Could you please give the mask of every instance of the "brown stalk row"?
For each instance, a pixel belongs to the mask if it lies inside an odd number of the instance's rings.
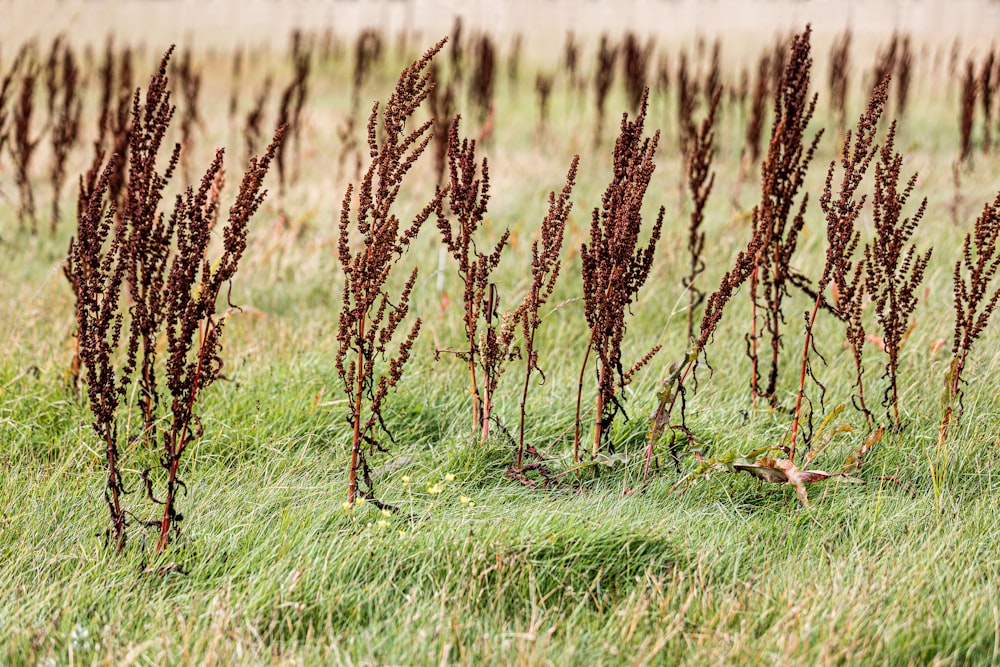
[[[655,263],[666,210],[649,222],[641,213],[662,143],[660,132],[646,133],[652,103],[647,82],[655,62],[654,94],[675,90],[676,132],[690,208],[687,242],[687,352],[666,372],[646,444],[646,474],[664,436],[678,465],[681,441],[695,438],[684,421],[684,398],[729,303],[746,284],[752,313],[746,332],[751,406],[781,410],[786,300],[797,290],[810,296],[798,384],[787,435],[779,445],[791,463],[811,441],[813,405],[807,379],[818,389],[821,409],[826,390],[813,372],[815,322],[821,311],[842,322],[856,365],[855,402],[870,431],[878,421],[865,399],[863,354],[866,320],[875,320],[885,352],[883,406],[889,426],[904,428],[898,379],[900,359],[930,255],[909,242],[927,207],[910,205],[918,177],[903,175],[904,157],[895,149],[896,121],[880,130],[884,110],[893,98],[897,120],[906,109],[914,57],[909,38],[896,36],[876,60],[870,100],[855,129],[845,130],[851,37],[848,32],[834,44],[828,80],[833,117],[843,137],[839,159],[831,163],[819,203],[826,220],[827,255],[821,275],[811,278],[793,268],[810,198],[802,187],[822,134],[810,130],[819,94],[811,95],[810,29],[777,41],[759,57],[754,81],[745,70],[734,84],[724,79],[720,42],[679,53],[676,77],[651,40],[601,38],[593,74],[596,114],[595,143],[601,145],[604,113],[619,62],[628,106],[611,153],[612,178],[592,213],[588,239],[580,246],[583,311],[590,335],[583,349],[573,431],[574,463],[613,451],[612,424],[625,414],[625,388],[661,346],[626,365],[621,355],[634,304]],[[225,172],[221,149],[196,185],[187,185],[191,151],[206,121],[199,110],[203,73],[186,50],[168,75],[169,51],[144,92],[133,88],[133,50],[107,43],[102,59],[80,60],[68,43],[56,39],[44,64],[34,44],[23,47],[0,81],[0,157],[7,147],[19,192],[18,225],[31,234],[37,229],[31,163],[44,136],[51,142],[52,230],[56,230],[67,159],[82,139],[83,81],[97,79],[98,109],[90,168],[80,179],[76,232],[64,269],[76,299],[78,364],[106,460],[109,540],[121,552],[135,521],[158,528],[157,551],[178,533],[183,454],[202,433],[196,407],[199,396],[221,374],[221,334],[227,317],[215,305],[236,272],[247,243],[248,221],[264,200],[263,179],[274,161],[282,196],[294,181],[308,120],[309,84],[316,66],[348,52],[341,43],[296,32],[290,48],[291,80],[281,91],[276,116],[281,128],[260,158],[250,157],[225,225],[217,231]],[[334,363],[349,407],[348,504],[365,497],[382,506],[375,493],[370,461],[394,443],[386,408],[413,352],[422,323],[409,317],[410,299],[419,279],[415,269],[398,289],[389,288],[394,267],[432,216],[463,287],[464,340],[450,350],[468,369],[472,433],[479,443],[507,432],[497,415],[501,375],[516,360],[523,361],[518,434],[510,474],[528,485],[553,483],[548,461],[525,436],[532,376],[544,377],[537,335],[561,271],[563,244],[581,159],[573,158],[561,192],[551,192],[539,236],[531,246],[531,284],[520,302],[493,278],[508,245],[508,232],[488,242],[489,162],[478,150],[492,144],[499,51],[489,35],[474,35],[465,43],[460,22],[452,33],[447,72],[439,65],[444,39],[403,70],[384,106],[375,102],[368,116],[366,151],[349,142],[364,91],[385,57],[385,37],[375,30],[362,33],[355,42],[350,115],[342,132],[341,166],[354,154],[354,180],[342,202],[336,255],[344,276]],[[710,296],[697,283],[707,263],[703,225],[713,185],[718,117],[735,112],[747,119],[740,182],[758,165],[760,196],[750,215],[749,241]],[[954,271],[956,324],[941,442],[959,413],[968,356],[1000,298],[995,282],[1000,195],[978,219]],[[229,122],[238,123],[241,88],[259,91],[242,125],[244,148],[250,156],[262,141],[273,79],[248,83],[246,53],[233,56]],[[158,519],[138,519],[125,497],[122,442],[135,437],[159,453],[159,465],[140,474],[148,500],[163,508]],[[990,146],[994,60],[991,54],[978,72],[968,63],[963,82],[962,159],[976,99],[983,99],[984,147]],[[432,149],[435,190],[408,222],[396,217],[396,201],[426,149]],[[563,55],[571,94],[586,95],[578,42],[569,38]],[[139,433],[120,433],[122,402],[136,386],[142,418]],[[477,136],[464,138],[456,107],[464,90],[477,115]],[[537,74],[535,82],[542,134],[555,75]],[[583,394],[593,397],[591,447],[582,451]],[[869,206],[876,234],[862,246],[857,221]],[[47,121],[41,126],[34,112],[38,80],[45,82]],[[174,98],[182,108],[175,146],[164,146],[176,112]],[[170,201],[164,194],[178,170],[186,186]],[[207,260],[213,230],[224,239],[220,257]],[[508,77],[519,77],[519,46],[508,56]],[[413,120],[425,102],[431,108],[428,120]],[[861,192],[873,164],[873,191]]]

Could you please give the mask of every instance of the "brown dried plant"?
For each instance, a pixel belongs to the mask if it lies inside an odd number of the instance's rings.
[[[849,78],[850,72],[850,53],[853,34],[849,27],[835,39],[831,47],[828,65],[828,83],[830,99],[830,107],[833,112],[836,124],[841,133],[845,129]]]
[[[85,372],[89,403],[94,419],[91,425],[101,442],[107,465],[107,478],[104,495],[110,514],[111,526],[107,534],[119,553],[124,549],[126,538],[126,517],[123,505],[124,487],[121,471],[117,414],[120,403],[127,393],[130,377],[115,368],[115,357],[119,346],[124,318],[119,299],[127,264],[124,226],[114,226],[114,205],[105,201],[116,157],[112,156],[97,181],[78,220],[77,236],[70,245],[64,271],[75,292],[79,357]]]
[[[721,90],[717,89],[710,103],[707,115],[702,122],[700,130],[695,133],[689,146],[685,162],[687,181],[692,203],[688,233],[689,272],[682,280],[684,288],[689,292],[687,319],[687,340],[693,337],[695,311],[704,299],[705,295],[695,284],[696,279],[706,268],[703,256],[706,236],[702,228],[704,221],[706,204],[715,182],[715,173],[710,170],[715,152],[715,119],[721,96]]]
[[[630,377],[658,351],[658,345],[628,371],[622,366],[621,347],[627,328],[627,312],[651,270],[656,244],[660,236],[665,210],[661,206],[646,247],[639,247],[639,239],[643,220],[640,209],[655,166],[654,156],[660,135],[658,131],[651,138],[643,136],[649,91],[645,92],[636,118],[631,121],[623,114],[620,133],[613,152],[613,176],[602,198],[602,206],[593,210],[589,242],[581,246],[584,310],[590,333],[581,368],[577,395],[574,437],[574,462],[579,462],[581,404],[585,374],[591,352],[596,353],[597,394],[595,399],[592,455],[596,457],[615,417],[623,408],[616,394],[616,387],[624,387]]]
[[[625,35],[622,47],[623,83],[630,110],[636,113],[647,85],[648,67],[648,62],[655,43],[650,39],[645,45],[641,45],[635,32],[629,31]]]
[[[485,121],[493,106],[495,74],[496,51],[492,40],[485,32],[476,39],[476,56],[470,82],[469,93],[470,99],[478,113],[478,119],[481,124]]]
[[[771,66],[771,53],[764,51],[758,61],[758,69],[752,96],[744,138],[744,145],[740,164],[732,197],[732,202],[735,209],[740,208],[740,197],[743,185],[751,169],[758,161],[760,157],[760,146],[769,89],[769,73]]]
[[[53,119],[51,125],[51,134],[52,160],[50,168],[50,178],[53,194],[50,230],[54,233],[60,219],[60,204],[62,188],[65,181],[67,159],[70,151],[78,143],[82,108],[82,98],[79,94],[79,71],[72,50],[68,47],[63,47],[61,62],[55,67],[59,72],[52,77],[56,83],[55,90],[51,97],[52,101]]]
[[[583,81],[578,72],[580,45],[573,31],[571,30],[566,33],[563,49],[562,66],[567,75],[567,86],[572,91],[576,91],[583,85]]]
[[[365,83],[373,66],[381,61],[383,49],[381,33],[370,28],[364,30],[358,35],[355,45],[355,56],[352,83],[352,102],[351,107],[352,111],[357,110],[360,104],[360,99],[361,90]]]
[[[614,79],[615,64],[618,56],[618,48],[606,34],[602,34],[599,45],[594,81],[595,85],[596,120],[594,142],[596,146],[600,144],[602,138],[606,100]]]
[[[288,127],[285,140],[281,145],[276,156],[276,164],[279,181],[279,192],[283,196],[290,179],[289,168],[286,158],[286,148],[291,143],[297,162],[300,158],[302,123],[302,114],[308,93],[308,80],[311,68],[311,59],[308,52],[296,50],[293,56],[294,76],[281,94],[278,110],[278,125]]]
[[[976,99],[978,92],[978,82],[975,74],[973,62],[971,58],[966,61],[965,74],[962,83],[962,93],[959,123],[960,135],[960,160],[967,165],[971,163],[972,153],[972,133],[975,111]]]
[[[690,72],[687,53],[682,51],[679,58],[677,81],[677,103],[678,137],[680,154],[683,158],[687,156],[692,141],[697,131],[697,126],[694,120],[694,114],[698,99],[699,85],[697,79]]]
[[[202,435],[202,425],[194,409],[199,395],[218,378],[223,367],[221,337],[228,314],[216,316],[216,303],[224,287],[230,284],[246,246],[249,220],[260,206],[266,194],[261,187],[284,129],[279,129],[263,158],[251,158],[223,232],[223,253],[215,261],[209,262],[208,251],[219,200],[211,199],[213,188],[222,169],[222,149],[218,150],[214,161],[203,177],[196,193],[189,187],[183,197],[178,196],[171,214],[176,228],[176,253],[171,261],[166,283],[167,302],[164,327],[166,334],[166,384],[172,396],[169,427],[164,431],[160,464],[167,476],[163,500],[156,501],[147,482],[147,491],[152,500],[163,505],[157,551],[164,551],[183,517],[176,509],[177,491],[186,487],[179,477],[180,462],[188,447]]]
[[[982,212],[975,222],[974,228],[964,239],[961,259],[956,262],[953,274],[955,323],[952,347],[952,359],[946,379],[945,411],[939,431],[939,447],[943,444],[952,421],[962,414],[963,376],[972,346],[985,329],[1000,298],[1000,286],[992,287],[1000,262],[998,243],[1000,236],[1000,193],[993,202],[985,204]]]
[[[426,71],[433,57],[445,45],[443,39],[403,70],[379,118],[379,103],[374,104],[368,120],[368,144],[371,162],[360,183],[356,208],[352,207],[354,187],[350,184],[343,199],[339,227],[338,260],[346,275],[338,324],[335,366],[349,402],[348,420],[353,430],[349,471],[348,503],[353,504],[358,496],[371,497],[373,491],[369,462],[376,449],[386,449],[379,441],[378,430],[392,441],[383,413],[389,392],[399,381],[420,328],[420,319],[416,320],[382,373],[376,367],[389,356],[393,337],[409,311],[409,297],[418,275],[415,268],[399,293],[391,294],[386,287],[391,269],[416,236],[423,223],[435,212],[440,213],[445,192],[439,188],[431,200],[405,228],[391,210],[405,177],[432,139],[431,129],[433,121],[426,121],[407,133],[404,126],[429,94],[430,76]],[[352,227],[360,237],[361,247],[351,243]],[[381,141],[376,137],[379,123],[384,130]]]
[[[908,107],[913,67],[913,54],[911,46],[911,39],[909,35],[904,35],[901,39],[894,77],[896,84],[896,118],[902,118],[905,114]]]
[[[884,376],[889,382],[883,396],[883,404],[896,428],[900,426],[898,370],[901,348],[911,325],[911,318],[918,300],[917,293],[933,250],[918,255],[915,244],[906,245],[926,211],[927,201],[925,197],[911,217],[903,217],[902,211],[915,187],[918,176],[915,172],[900,190],[900,171],[904,157],[895,151],[894,145],[896,126],[894,121],[882,146],[875,167],[875,184],[873,206],[874,239],[866,249],[865,260],[867,267],[867,289],[874,303],[878,321],[883,331],[884,346],[887,357]]]
[[[991,49],[987,54],[980,71],[979,78],[979,89],[981,96],[983,116],[983,152],[990,151],[992,140],[991,132],[992,118],[992,103],[994,91],[994,87],[993,72],[995,64],[995,52]]]
[[[756,269],[751,277],[750,293],[753,309],[748,351],[752,364],[751,385],[753,405],[759,397],[766,398],[772,406],[776,406],[783,319],[783,304],[791,285],[803,282],[802,278],[790,266],[796,248],[799,234],[804,226],[808,195],[804,195],[796,208],[796,199],[822,133],[818,131],[809,145],[804,144],[804,134],[815,109],[817,96],[808,99],[811,66],[810,43],[811,29],[808,25],[804,32],[794,36],[780,86],[776,90],[772,133],[767,155],[761,166],[761,200],[752,213],[752,224],[755,229],[762,227],[766,230],[762,237],[768,242],[758,255]],[[761,387],[759,340],[765,337],[770,351],[765,385]],[[763,312],[762,327],[758,329],[758,312]]]
[[[544,74],[540,72],[536,76],[535,84],[539,113],[538,135],[542,135],[547,124],[548,116],[549,102],[554,82],[554,76],[550,74]]]
[[[770,90],[768,73],[771,67],[771,55],[763,52],[758,61],[758,71],[751,101],[750,112],[745,138],[745,145],[744,154],[749,157],[750,164],[756,164],[760,158],[761,146],[761,140],[768,96]]]
[[[230,90],[228,106],[228,118],[231,129],[235,124],[239,106],[240,92],[242,88],[242,77],[244,58],[244,52],[243,48],[239,48],[233,53],[230,81]]]
[[[19,194],[19,202],[17,212],[19,227],[23,230],[28,230],[34,235],[37,231],[37,222],[35,209],[33,187],[30,172],[31,161],[42,138],[42,132],[35,133],[32,128],[32,119],[34,112],[34,95],[39,69],[34,59],[30,59],[23,67],[18,96],[13,115],[14,131],[14,140],[11,144],[11,153],[15,169],[15,179]]]
[[[801,418],[807,376],[813,377],[809,356],[815,349],[814,324],[827,288],[832,285],[836,294],[846,294],[851,292],[850,281],[853,269],[853,258],[861,237],[856,225],[868,197],[863,194],[858,197],[858,191],[876,154],[875,137],[881,116],[886,104],[890,79],[886,78],[875,89],[853,132],[847,131],[839,160],[841,175],[835,200],[834,195],[834,178],[838,160],[831,161],[827,173],[824,190],[820,198],[820,206],[826,219],[827,246],[822,274],[816,284],[816,296],[812,311],[805,314],[805,339],[801,362],[800,377],[789,443],[789,459],[794,461],[799,427]]]
[[[437,63],[432,63],[430,67],[431,81],[432,85],[428,98],[428,103],[430,112],[435,121],[433,129],[433,147],[434,169],[438,184],[442,184],[448,176],[448,159],[451,123],[452,119],[455,115],[455,85],[450,81],[445,83]]]
[[[128,231],[125,239],[127,260],[126,279],[132,304],[125,372],[130,377],[138,364],[139,372],[138,384],[142,414],[144,441],[149,442],[156,438],[153,430],[159,406],[159,392],[156,374],[157,342],[162,333],[168,298],[166,288],[166,274],[178,220],[173,216],[167,218],[161,210],[163,192],[177,168],[183,148],[179,143],[171,149],[165,171],[161,172],[157,164],[166,134],[175,113],[167,87],[168,77],[162,69],[153,75],[143,98],[137,89],[132,100],[132,130],[129,143],[127,186],[122,204],[121,218]]]
[[[520,72],[521,55],[523,47],[523,35],[516,32],[512,38],[510,51],[508,57],[507,67],[508,81],[516,91],[514,84],[518,83]]]
[[[178,164],[178,147],[173,150],[164,174],[155,169],[156,154],[175,111],[169,103],[166,72],[171,49],[163,58],[142,102],[138,90],[133,101],[135,122],[124,208],[121,212],[108,199],[118,156],[111,157],[97,182],[82,185],[90,192],[78,222],[78,234],[71,244],[65,271],[76,297],[80,358],[85,368],[94,427],[105,448],[108,466],[106,497],[112,520],[111,534],[120,553],[126,541],[126,513],[122,503],[124,488],[120,460],[118,407],[131,390],[133,374],[142,357],[143,433],[149,441],[157,437],[149,430],[150,414],[157,408],[159,391],[153,371],[157,338],[166,338],[165,384],[171,396],[169,413],[155,416],[165,420],[159,465],[165,472],[163,501],[153,495],[154,482],[148,469],[140,475],[150,500],[163,506],[161,518],[145,523],[160,528],[156,551],[165,549],[183,517],[176,509],[177,491],[186,487],[179,475],[181,456],[202,433],[195,407],[199,395],[217,379],[222,368],[221,337],[227,315],[216,316],[217,301],[223,288],[231,282],[246,244],[249,219],[264,199],[262,184],[281,134],[280,130],[262,160],[251,159],[223,232],[223,255],[210,263],[208,249],[220,199],[214,189],[222,166],[222,151],[218,150],[197,191],[190,188],[176,198],[170,215],[159,209],[162,191]],[[129,338],[123,356],[118,355],[127,311],[129,315]],[[127,280],[132,306],[122,303],[121,290]]]
[[[0,162],[2,162],[3,150],[9,141],[10,135],[10,124],[11,114],[8,108],[8,101],[11,96],[18,71],[19,71],[25,50],[23,48],[7,70],[0,82]]]
[[[495,285],[491,282],[491,275],[498,265],[503,251],[510,237],[509,231],[504,231],[496,245],[488,252],[479,251],[476,236],[484,222],[489,196],[489,171],[486,157],[477,165],[475,140],[459,139],[460,116],[455,116],[450,125],[448,158],[450,181],[448,197],[450,213],[457,219],[453,222],[446,216],[439,216],[438,225],[445,247],[458,264],[458,274],[463,283],[465,346],[462,350],[440,350],[436,352],[453,352],[469,366],[469,390],[472,400],[472,431],[484,440],[488,435],[493,389],[496,385],[495,371],[502,370],[502,361],[509,351],[513,329],[507,325],[499,338],[493,322],[497,310]],[[483,377],[480,383],[477,369],[482,371]]]
[[[542,321],[539,311],[553,294],[561,267],[560,258],[566,226],[572,207],[571,196],[579,167],[579,156],[574,156],[567,174],[565,184],[558,198],[554,192],[549,192],[549,210],[541,225],[541,238],[532,243],[531,256],[531,269],[532,281],[519,314],[519,321],[524,341],[525,374],[520,406],[518,449],[515,468],[522,469],[525,448],[525,423],[528,393],[532,374],[537,371],[544,382],[545,376],[539,365],[539,354],[536,344],[536,336]]]
[[[190,168],[189,157],[192,151],[195,129],[202,124],[199,106],[202,76],[192,63],[191,51],[188,47],[183,52],[176,68],[176,75],[179,85],[183,106],[180,125],[180,143],[183,148],[181,155],[183,180],[187,183]]]
[[[256,153],[263,135],[263,123],[265,106],[271,95],[272,81],[268,75],[264,80],[253,106],[246,115],[243,132],[245,156],[247,160]]]

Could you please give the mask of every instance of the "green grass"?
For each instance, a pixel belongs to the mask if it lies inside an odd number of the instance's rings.
[[[104,544],[103,464],[87,405],[65,388],[74,306],[58,265],[72,229],[34,239],[18,232],[9,207],[0,213],[0,664],[298,663],[303,664],[983,664],[1000,662],[1000,479],[995,375],[1000,335],[990,329],[972,357],[963,420],[940,455],[935,449],[948,347],[932,356],[931,342],[950,337],[951,269],[961,238],[949,220],[951,170],[958,143],[955,93],[918,64],[914,107],[897,141],[931,206],[917,241],[935,248],[924,299],[902,361],[904,430],[887,435],[867,459],[863,485],[832,481],[810,487],[811,508],[800,507],[791,488],[762,485],[745,475],[718,474],[671,493],[679,477],[660,450],[661,468],[643,489],[639,455],[659,379],[684,350],[684,210],[679,192],[673,105],[655,99],[649,126],[664,126],[660,165],[646,204],[667,206],[668,218],[654,271],[636,306],[626,345],[626,364],[659,342],[665,349],[627,391],[629,422],[616,423],[611,438],[628,462],[562,476],[558,488],[533,491],[506,477],[513,448],[501,435],[482,445],[468,435],[469,403],[462,363],[432,354],[461,340],[460,288],[448,264],[444,283],[451,305],[443,312],[437,287],[438,245],[429,226],[404,262],[422,268],[413,309],[428,322],[387,414],[398,442],[375,460],[377,497],[401,509],[386,517],[369,502],[345,511],[349,433],[333,360],[340,275],[334,260],[336,221],[345,180],[335,169],[349,66],[319,68],[309,103],[301,176],[281,201],[273,196],[257,219],[232,300],[249,308],[231,319],[225,338],[226,379],[209,389],[199,407],[206,433],[183,460],[182,535],[160,558],[152,555],[155,535],[138,527],[158,509],[143,499],[137,472],[156,463],[157,453],[130,444],[124,463],[133,525],[126,553],[116,557]],[[517,94],[501,83],[494,143],[486,147],[494,183],[487,234],[511,227],[514,243],[496,275],[507,305],[526,288],[524,267],[548,190],[559,188],[573,152],[584,153],[567,245],[579,245],[608,176],[614,113],[609,113],[604,146],[592,148],[592,110],[556,85],[547,135],[537,136],[528,65]],[[699,446],[709,453],[742,452],[779,440],[791,424],[784,412],[749,413],[749,365],[742,352],[749,306],[741,293],[729,309],[686,407]],[[558,473],[572,464],[568,437],[586,328],[579,296],[579,254],[573,248],[541,332],[546,383],[532,387],[527,434]],[[710,266],[701,284],[710,289],[747,238],[745,212],[757,197],[755,177],[744,186],[737,211],[730,207],[743,123],[738,113],[722,114],[717,184],[708,208]],[[828,389],[826,409],[850,400],[851,362],[838,323],[818,320],[818,343],[828,362],[815,367]],[[816,199],[835,141],[827,135],[811,172],[809,218],[796,265],[813,277],[825,247]],[[242,149],[224,122],[226,60],[207,60],[206,89],[218,91],[196,151],[202,158],[216,142]],[[966,225],[995,191],[996,157],[977,155],[975,169],[963,175]],[[781,400],[793,400],[805,297],[795,293],[789,301]],[[834,472],[863,440],[863,421],[848,408],[841,417],[856,429],[838,437],[814,465]],[[499,418],[515,433],[521,366],[515,362],[500,385]],[[418,169],[401,203],[412,210],[430,195],[430,177]],[[867,350],[870,396],[881,390],[878,350]],[[369,97],[385,97],[393,63],[365,90]],[[276,53],[253,70],[285,72]],[[39,183],[39,210],[46,210],[47,185]],[[11,194],[10,171],[3,171],[0,188]],[[80,149],[73,159],[79,169],[89,157]],[[622,108],[616,91],[607,109]]]

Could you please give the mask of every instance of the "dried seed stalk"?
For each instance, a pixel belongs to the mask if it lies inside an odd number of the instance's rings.
[[[901,423],[899,408],[898,365],[901,348],[918,300],[916,291],[922,281],[932,250],[918,255],[915,245],[907,243],[926,211],[927,199],[923,199],[915,212],[910,217],[903,217],[902,210],[915,187],[918,175],[914,173],[900,190],[900,174],[903,158],[894,148],[896,125],[894,121],[880,152],[875,168],[875,189],[873,202],[874,240],[866,249],[865,260],[868,269],[867,288],[875,305],[878,321],[882,328],[887,360],[884,376],[889,382],[883,397],[883,404],[897,428]]]
[[[509,238],[509,231],[505,231],[489,253],[478,251],[476,235],[484,221],[489,197],[489,177],[488,162],[485,156],[477,169],[475,140],[459,139],[460,116],[456,116],[450,124],[448,157],[450,184],[448,191],[450,212],[456,219],[455,224],[446,216],[439,217],[438,224],[444,245],[458,264],[458,273],[463,283],[464,325],[466,337],[465,349],[456,354],[468,364],[470,381],[469,392],[472,397],[472,433],[481,433],[484,439],[488,436],[491,386],[495,387],[496,379],[491,377],[494,363],[502,363],[499,359],[487,359],[488,354],[502,354],[492,322],[495,312],[495,288],[491,281],[491,275],[498,265]],[[477,369],[482,369],[486,379],[481,385],[478,381]]]
[[[811,27],[807,26],[806,31],[793,38],[787,63],[775,99],[775,117],[767,156],[761,166],[761,203],[754,208],[752,218],[754,228],[764,227],[763,238],[768,242],[757,257],[757,268],[751,278],[751,297],[754,307],[749,344],[752,367],[751,386],[754,406],[758,397],[766,398],[772,406],[777,405],[777,385],[782,334],[784,297],[789,294],[789,286],[804,280],[791,267],[791,259],[797,246],[798,236],[804,225],[808,194],[803,196],[793,216],[797,196],[823,131],[818,131],[807,148],[803,141],[805,130],[815,110],[817,96],[807,99],[812,61],[810,50]],[[766,383],[761,389],[758,344],[761,337],[766,337],[770,352]],[[758,330],[758,311],[763,313],[762,330]]]
[[[440,216],[444,192],[439,188],[431,200],[405,228],[391,210],[404,178],[432,139],[430,120],[405,133],[404,125],[429,94],[430,75],[425,70],[444,44],[443,39],[402,72],[381,116],[382,140],[378,140],[379,104],[374,103],[368,122],[368,144],[372,160],[360,184],[356,211],[352,222],[353,185],[349,186],[342,204],[339,228],[338,259],[345,273],[345,284],[338,324],[335,364],[350,405],[348,420],[353,430],[349,471],[348,503],[353,503],[359,493],[366,496],[373,492],[368,458],[377,449],[384,450],[377,437],[379,430],[392,441],[392,435],[384,421],[383,410],[389,392],[399,381],[420,328],[420,319],[416,320],[382,374],[376,373],[376,363],[389,357],[392,338],[408,313],[410,295],[418,275],[414,269],[400,292],[394,295],[385,290],[392,267],[414,239],[423,223],[436,211]],[[352,250],[352,228],[357,231],[363,245]]]
[[[648,94],[646,90],[638,114],[632,122],[624,113],[613,155],[613,177],[602,198],[602,206],[593,210],[589,243],[581,245],[581,252],[585,315],[591,334],[586,349],[579,379],[574,436],[574,461],[579,461],[580,420],[583,379],[591,351],[596,353],[597,391],[592,455],[597,455],[604,437],[614,418],[622,409],[614,388],[627,384],[627,375],[621,363],[621,346],[626,330],[626,312],[651,271],[656,243],[660,236],[665,210],[661,207],[646,248],[638,246],[642,226],[641,205],[655,166],[654,156],[659,137],[658,130],[651,139],[643,136]],[[648,362],[651,352],[640,363]]]
[[[952,420],[961,410],[963,376],[972,346],[985,329],[1000,297],[1000,287],[991,287],[1000,265],[1000,253],[997,248],[1000,237],[1000,193],[992,203],[987,203],[975,223],[973,231],[967,234],[964,240],[961,259],[956,262],[953,275],[955,322],[952,349],[952,359],[946,381],[945,410],[939,432],[939,446],[943,444]]]
[[[811,312],[806,312],[805,341],[802,356],[799,384],[789,444],[789,459],[794,461],[807,375],[811,375],[809,356],[815,347],[813,328],[826,288],[832,284],[838,294],[845,294],[851,289],[848,283],[853,267],[852,259],[860,241],[860,233],[857,229],[857,221],[866,202],[866,195],[857,196],[858,190],[876,154],[875,137],[880,119],[887,101],[889,79],[885,78],[875,89],[853,133],[849,130],[846,135],[840,157],[841,175],[836,200],[833,193],[834,176],[837,164],[836,159],[830,163],[820,204],[826,218],[827,249],[822,273],[816,285],[816,298]]]
[[[549,208],[541,226],[541,239],[532,243],[532,282],[520,313],[520,322],[525,348],[525,375],[520,406],[519,435],[516,468],[521,469],[525,449],[524,436],[528,392],[532,373],[536,371],[541,375],[544,383],[545,376],[538,364],[539,357],[535,341],[537,332],[541,324],[540,309],[552,295],[561,267],[560,257],[566,226],[572,207],[571,196],[579,164],[579,156],[574,156],[569,169],[563,189],[557,199],[554,191],[549,193]]]

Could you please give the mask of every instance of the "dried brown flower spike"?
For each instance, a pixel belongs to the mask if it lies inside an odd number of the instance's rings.
[[[660,236],[665,210],[661,207],[646,248],[638,246],[642,225],[641,206],[655,166],[654,156],[659,137],[658,130],[651,139],[643,136],[649,90],[644,93],[638,114],[632,122],[624,113],[613,155],[613,177],[602,198],[602,206],[593,210],[589,243],[581,245],[582,274],[586,320],[591,332],[580,373],[577,401],[574,442],[574,460],[579,461],[580,415],[584,376],[591,351],[596,353],[597,391],[592,455],[597,456],[603,438],[615,417],[622,407],[616,395],[616,387],[627,385],[627,379],[660,348],[655,348],[627,373],[621,363],[621,346],[626,330],[626,313],[651,271],[656,243]]]
[[[903,158],[894,148],[896,125],[894,121],[880,152],[875,168],[875,190],[873,202],[873,215],[875,237],[870,246],[866,247],[865,260],[867,267],[867,289],[875,305],[878,321],[882,328],[887,361],[884,376],[889,382],[883,398],[883,405],[897,428],[902,424],[899,409],[898,364],[902,345],[918,300],[917,293],[930,258],[932,250],[919,255],[914,244],[907,244],[926,210],[927,200],[923,199],[915,212],[910,217],[903,217],[902,210],[914,190],[918,176],[915,172],[900,190],[900,174]]]
[[[337,336],[339,346],[335,358],[335,365],[350,405],[348,420],[353,429],[349,472],[348,503],[353,504],[358,494],[370,496],[372,488],[368,458],[377,449],[385,449],[377,437],[377,430],[392,439],[383,417],[384,404],[389,392],[399,381],[420,328],[420,319],[415,321],[382,375],[375,371],[379,360],[389,358],[392,338],[408,313],[410,295],[418,275],[415,268],[399,294],[390,294],[385,288],[392,267],[409,246],[424,222],[434,213],[440,214],[445,192],[439,188],[431,200],[405,228],[391,210],[403,180],[432,139],[432,121],[428,121],[407,132],[403,128],[429,93],[430,75],[427,71],[432,59],[443,47],[446,40],[442,40],[402,72],[380,118],[378,102],[374,103],[368,122],[368,144],[372,160],[360,184],[356,211],[352,217],[353,184],[348,187],[342,205],[339,227],[338,259],[346,275]],[[362,245],[352,250],[352,229],[356,231]],[[383,132],[378,132],[380,119]]]

